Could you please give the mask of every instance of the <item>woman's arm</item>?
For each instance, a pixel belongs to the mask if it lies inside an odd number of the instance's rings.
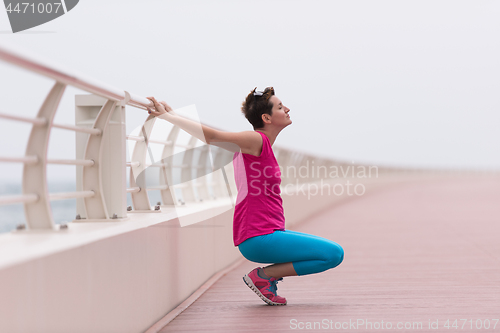
[[[262,145],[262,138],[256,131],[228,132],[220,131],[194,121],[175,114],[170,106],[164,102],[160,103],[155,100],[154,97],[147,97],[153,103],[155,110],[148,106],[148,112],[159,118],[166,120],[182,129],[191,135],[208,144],[211,144],[234,152],[238,151],[259,156]]]

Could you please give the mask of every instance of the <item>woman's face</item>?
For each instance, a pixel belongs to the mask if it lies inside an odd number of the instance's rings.
[[[283,128],[291,124],[292,122],[288,113],[289,113],[290,109],[283,105],[280,99],[274,95],[272,96],[271,96],[270,100],[273,104],[272,113],[271,119],[273,124],[279,126]]]

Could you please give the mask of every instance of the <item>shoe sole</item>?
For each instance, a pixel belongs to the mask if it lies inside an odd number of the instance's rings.
[[[262,294],[258,288],[254,285],[252,280],[247,276],[249,275],[245,275],[243,278],[243,280],[248,287],[253,291],[265,302],[269,305],[285,305],[288,303],[280,303],[274,302],[269,299]]]

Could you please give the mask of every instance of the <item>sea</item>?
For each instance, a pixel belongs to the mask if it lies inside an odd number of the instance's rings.
[[[15,205],[0,206],[0,233],[5,233],[16,229],[16,226],[25,225],[26,221],[23,204],[13,204]],[[71,199],[50,202],[55,223],[59,224],[69,222],[75,219],[76,215],[76,199]],[[4,182],[0,182],[0,196],[21,195],[22,193],[22,187],[21,183],[13,182]],[[49,191],[52,192],[75,192],[75,182],[57,181],[55,182],[48,183]]]
[[[12,231],[21,225],[26,225],[26,221],[23,204],[15,204],[13,205],[0,206],[0,233],[7,233]],[[74,220],[76,216],[76,199],[69,199],[65,200],[51,201],[51,207],[55,224],[62,224],[70,222]],[[74,181],[52,181],[48,183],[49,193],[68,192],[72,192],[76,191],[76,186]],[[0,196],[22,195],[22,184],[19,182],[8,182],[2,181],[0,184]],[[153,205],[162,199],[159,191],[152,191],[148,194]],[[127,205],[131,205],[131,198],[129,193],[127,196]]]

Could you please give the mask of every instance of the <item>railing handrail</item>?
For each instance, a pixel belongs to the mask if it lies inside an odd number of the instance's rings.
[[[0,59],[6,62],[53,79],[59,82],[79,88],[85,91],[99,95],[111,100],[122,102],[138,108],[145,109],[149,102],[146,98],[130,93],[85,75],[51,62],[45,59],[36,58],[22,51],[11,46],[8,49],[0,44]]]

